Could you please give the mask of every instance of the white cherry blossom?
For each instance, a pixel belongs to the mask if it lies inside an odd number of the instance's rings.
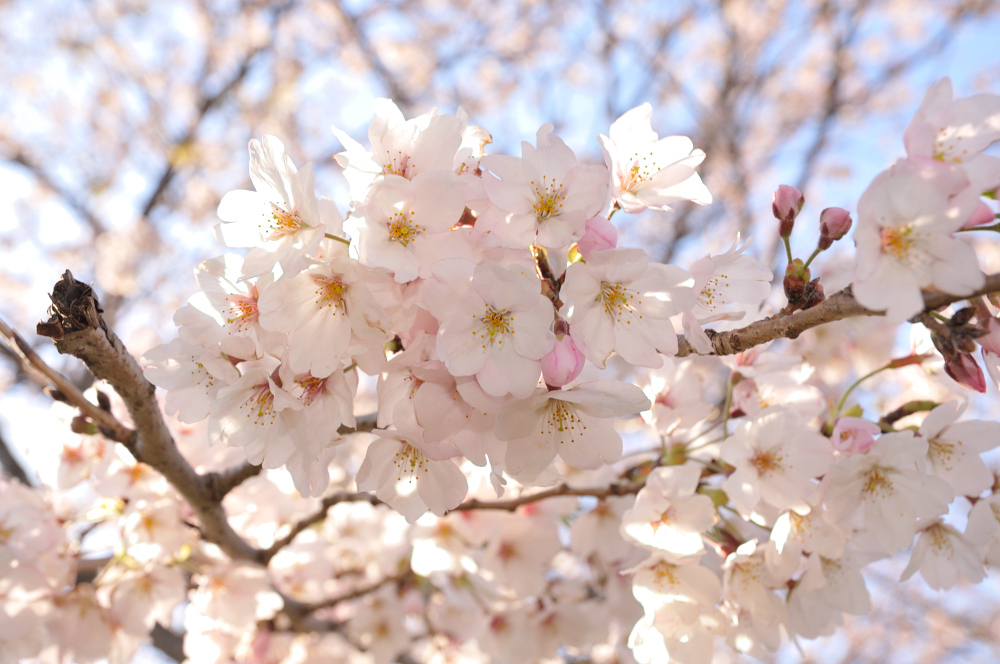
[[[858,253],[858,263],[854,278],[853,294],[862,305],[874,310],[885,310],[888,320],[900,322],[918,313],[924,308],[921,289],[932,287],[948,293],[965,296],[983,285],[984,278],[972,247],[949,235],[962,227],[978,203],[978,193],[969,187],[969,181],[960,168],[931,161],[910,160],[898,160],[895,165],[875,178],[858,203],[858,222],[854,235]]]
[[[318,199],[314,192],[314,177],[310,163],[298,171],[286,153],[280,140],[273,136],[265,136],[262,141],[250,140],[250,176],[256,191],[239,190],[228,193],[220,202],[218,213],[223,222],[216,227],[219,240],[228,247],[252,247],[243,264],[243,275],[249,277],[265,274],[279,263],[284,271],[296,271],[304,266],[305,256],[315,253],[326,232],[339,234],[342,218],[332,201],[326,198]]]
[[[462,300],[453,302],[448,316],[442,320],[437,338],[437,354],[454,376],[474,375],[486,393],[495,396],[510,394],[523,399],[535,389],[541,373],[541,360],[555,345],[555,336],[551,330],[553,315],[551,302],[541,292],[540,281],[535,274],[517,265],[506,268],[497,263],[489,262],[475,266]],[[454,265],[467,274],[467,266]]]
[[[711,203],[713,198],[694,169],[705,159],[705,152],[694,148],[690,139],[683,136],[669,136],[661,139],[651,126],[652,107],[648,102],[626,112],[610,126],[609,136],[599,136],[607,165],[611,172],[611,185],[614,199],[625,212],[636,213],[648,209],[669,210],[671,205],[683,201],[691,201],[703,205]]]
[[[689,273],[675,266],[650,262],[642,249],[614,249],[595,253],[585,262],[578,262],[568,267],[560,295],[564,303],[560,311],[570,323],[570,333],[581,352],[592,362],[603,368],[611,353],[616,352],[628,363],[655,368],[661,367],[663,361],[658,352],[673,356],[677,350],[677,340],[670,317],[694,306],[693,281]]]
[[[928,445],[925,439],[914,437],[912,430],[881,435],[868,453],[839,459],[830,470],[829,481],[824,500],[833,520],[842,521],[857,509],[863,506],[864,526],[884,552],[893,553],[912,544],[917,518],[930,519],[943,514],[954,497],[954,491],[946,481],[916,470],[917,463],[927,455]]]
[[[557,455],[571,466],[588,469],[616,461],[622,456],[622,441],[609,419],[635,413],[648,408],[649,401],[638,387],[615,381],[599,381],[577,385],[569,389],[555,390],[539,389],[527,399],[507,402],[499,408],[495,430],[497,438],[508,441],[504,467],[507,473],[524,483],[533,483]]]
[[[495,237],[502,246],[527,247],[535,241],[536,231],[538,244],[551,248],[565,248],[584,234],[586,221],[599,212],[606,202],[608,173],[604,166],[578,164],[575,154],[562,140],[552,134],[553,126],[545,123],[537,132],[535,147],[526,142],[522,143],[521,159],[500,155],[488,155],[479,162],[484,171],[483,184],[495,209],[487,212],[477,221],[476,228]]]
[[[900,578],[902,582],[918,571],[930,587],[937,590],[952,588],[962,579],[972,583],[977,583],[983,580],[986,574],[981,557],[967,540],[954,528],[938,520],[922,529],[913,548],[910,561]]]
[[[797,411],[779,406],[773,406],[761,411],[759,416],[741,424],[722,446],[722,459],[737,469],[721,485],[731,500],[744,514],[750,514],[762,502],[779,509],[788,509],[805,515],[819,499],[819,486],[813,479],[824,474],[833,462],[833,455],[827,440],[814,429],[807,427]]]

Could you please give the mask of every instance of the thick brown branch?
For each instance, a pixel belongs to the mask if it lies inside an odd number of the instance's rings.
[[[39,324],[39,333],[52,338],[59,352],[72,355],[82,360],[97,379],[107,381],[117,392],[127,407],[136,427],[134,432],[117,422],[110,414],[83,400],[83,404],[74,403],[100,425],[107,424],[113,439],[125,444],[138,461],[148,464],[162,474],[183,496],[198,515],[203,536],[216,544],[233,558],[260,562],[260,551],[252,547],[232,529],[220,504],[206,479],[197,473],[180,453],[164,421],[155,398],[155,387],[145,379],[142,370],[115,333],[105,325],[97,299],[90,287],[77,281],[68,270],[53,289],[50,321]],[[74,391],[63,393],[70,399],[75,399]]]
[[[753,323],[743,328],[715,334],[711,339],[714,355],[732,355],[779,338],[795,339],[804,331],[831,322],[859,316],[883,316],[884,312],[869,310],[857,302],[848,288],[834,294],[818,305],[809,309],[782,316],[776,316]],[[923,296],[927,312],[955,302],[994,292],[1000,291],[1000,274],[987,275],[984,286],[973,293],[961,296],[938,292],[925,292]],[[698,353],[683,336],[678,336],[679,349],[677,355],[684,356]]]

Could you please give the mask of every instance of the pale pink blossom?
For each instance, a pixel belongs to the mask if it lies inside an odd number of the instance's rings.
[[[731,500],[744,514],[750,514],[762,502],[774,507],[806,514],[819,499],[819,486],[813,479],[826,473],[833,461],[833,455],[827,440],[813,428],[807,426],[796,410],[774,405],[761,411],[760,415],[741,424],[723,444],[721,458],[737,469],[721,485]]]
[[[376,116],[371,122],[368,135],[372,150],[366,149],[342,130],[332,127],[333,132],[346,149],[335,156],[350,186],[351,199],[357,203],[367,199],[370,189],[386,174],[411,179],[419,174],[437,171],[452,171],[462,142],[467,119],[445,114],[439,114],[436,107],[425,113],[407,121],[393,101],[385,98],[378,98],[373,101]]]
[[[937,590],[946,590],[952,588],[962,579],[971,583],[978,583],[984,579],[986,574],[981,557],[967,540],[954,528],[938,520],[922,529],[911,553],[910,561],[899,580],[904,581],[918,571],[930,587]]]
[[[524,483],[533,483],[557,455],[573,467],[590,469],[619,460],[622,452],[621,436],[615,431],[611,418],[637,413],[649,407],[649,401],[637,386],[625,383],[606,380],[580,384],[570,389],[556,390],[539,389],[527,399],[507,402],[499,409],[495,431],[497,438],[508,441],[504,467],[507,473]]]
[[[324,377],[348,363],[348,351],[354,337],[361,341],[380,345],[389,338],[387,330],[391,327],[389,315],[373,296],[372,291],[389,278],[385,273],[364,267],[348,257],[337,257],[326,263],[314,265],[302,273],[283,276],[260,295],[259,303],[261,325],[266,329],[279,332],[289,332],[288,365],[296,372],[308,372],[317,377]]]
[[[475,267],[461,301],[452,302],[448,316],[442,320],[437,339],[437,354],[454,376],[474,375],[487,394],[498,396],[512,394],[519,399],[528,396],[536,386],[541,373],[541,359],[554,347],[555,337],[551,330],[553,312],[551,302],[542,294],[540,281],[534,273],[517,265],[507,268],[491,261]],[[466,275],[468,266],[454,265]],[[448,273],[441,271],[440,276],[447,277]]]
[[[303,403],[289,392],[277,384],[273,374],[275,362],[261,361],[242,362],[243,375],[233,385],[220,390],[218,397],[211,405],[209,427],[212,435],[226,445],[233,447],[243,447],[248,459],[251,463],[269,468],[277,468],[285,462],[295,449],[294,435],[297,424],[289,417],[290,412],[303,409]]]
[[[252,247],[243,264],[243,274],[249,278],[270,272],[277,263],[285,271],[296,271],[304,267],[306,256],[315,254],[326,232],[340,234],[342,218],[332,201],[326,198],[318,199],[313,191],[314,177],[310,163],[298,171],[284,151],[281,141],[273,136],[265,136],[262,141],[250,140],[250,176],[256,191],[239,190],[230,192],[220,202],[218,214],[222,221],[216,228],[220,242],[230,247]]]
[[[167,390],[165,411],[169,414],[176,414],[180,422],[195,423],[208,417],[211,404],[216,400],[220,390],[236,382],[240,375],[234,366],[222,356],[218,348],[206,348],[189,344],[178,338],[150,349],[142,357],[145,377],[152,383]]]
[[[526,142],[522,142],[522,158],[499,155],[488,155],[479,162],[484,171],[483,184],[495,209],[488,211],[477,220],[476,229],[494,236],[503,247],[527,247],[535,241],[536,231],[538,244],[550,248],[562,248],[581,238],[584,232],[586,221],[599,212],[606,202],[608,173],[604,166],[578,164],[575,154],[562,140],[552,134],[553,126],[545,123],[537,132],[535,148]]]
[[[703,206],[712,203],[712,196],[694,169],[705,159],[705,152],[695,149],[690,139],[683,136],[669,136],[661,138],[651,128],[652,106],[646,103],[626,112],[611,125],[608,136],[599,136],[606,162],[611,174],[612,196],[625,212],[636,213],[646,209],[670,210],[670,205],[683,201],[692,201]]]
[[[979,94],[959,99],[953,99],[953,88],[949,78],[945,77],[933,85],[927,92],[921,105],[904,134],[904,142],[908,156],[927,158],[963,167],[977,186],[976,196],[1000,183],[1000,161],[995,157],[981,154],[983,150],[1000,138],[1000,97],[992,94]]]
[[[395,431],[380,432],[378,438],[370,444],[357,475],[358,490],[374,491],[376,496],[398,511],[411,523],[428,510],[440,516],[459,505],[468,492],[468,480],[455,463],[446,456],[430,456],[407,439],[397,435]],[[444,450],[443,445],[432,450]]]
[[[568,267],[560,295],[564,303],[560,311],[570,323],[570,333],[580,350],[590,361],[603,368],[611,353],[616,352],[628,363],[655,368],[661,367],[663,361],[658,352],[673,356],[677,350],[677,339],[670,318],[694,305],[691,275],[679,267],[651,262],[642,249],[613,249],[593,254],[586,262],[578,262]]]
[[[698,487],[702,467],[694,462],[680,466],[661,467],[653,470],[647,478],[646,484],[636,497],[635,503],[621,518],[621,533],[627,539],[649,549],[660,552],[664,559],[671,562],[678,562],[689,556],[698,556],[704,553],[704,545],[700,536],[717,522],[717,517],[714,504],[708,496],[695,493]]]
[[[393,175],[384,176],[370,193],[365,204],[350,217],[347,227],[356,241],[359,259],[363,264],[386,269],[392,273],[396,282],[405,283],[420,277],[429,277],[431,263],[444,258],[471,258],[471,250],[459,235],[448,232],[459,220],[465,208],[464,198],[450,173],[432,171],[414,176],[412,180]]]
[[[877,424],[861,418],[851,417],[839,417],[834,426],[830,439],[830,443],[834,449],[847,456],[868,453],[875,440],[875,435],[881,433],[881,429]]]
[[[978,203],[978,194],[969,188],[969,180],[960,168],[931,161],[900,160],[892,167],[875,178],[858,203],[858,222],[854,235],[858,253],[858,263],[854,278],[853,294],[862,305],[874,310],[885,310],[888,320],[900,322],[918,313],[924,307],[921,289],[932,287],[956,295],[967,295],[983,285],[984,278],[972,248],[950,235],[961,227]]]
[[[918,518],[931,519],[944,513],[955,494],[947,481],[916,470],[917,463],[927,455],[928,445],[925,439],[914,436],[911,430],[880,435],[868,453],[840,458],[831,469],[824,499],[831,518],[836,521],[842,521],[862,507],[865,527],[882,550],[892,554],[911,545]]]
[[[928,441],[927,457],[918,465],[921,469],[949,482],[957,495],[977,497],[994,484],[994,477],[981,454],[1000,445],[1000,423],[980,420],[956,421],[965,410],[965,406],[956,401],[949,401],[934,408],[921,423],[918,433]]]

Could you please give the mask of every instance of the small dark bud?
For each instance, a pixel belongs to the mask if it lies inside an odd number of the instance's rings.
[[[971,307],[966,307],[954,313],[949,324],[954,327],[960,327],[969,323],[975,316],[975,310]]]
[[[110,412],[111,408],[111,401],[108,395],[104,392],[97,390],[97,396],[98,406],[103,410]]]

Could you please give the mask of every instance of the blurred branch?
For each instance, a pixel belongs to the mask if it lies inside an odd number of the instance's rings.
[[[284,536],[273,543],[271,547],[263,551],[261,557],[265,564],[282,549],[290,544],[299,534],[313,525],[326,519],[328,511],[335,505],[344,502],[367,502],[374,506],[384,503],[373,494],[362,492],[338,492],[323,498],[320,508],[315,512],[293,524],[289,532]]]
[[[714,355],[731,355],[779,338],[796,339],[803,331],[828,323],[857,316],[883,316],[884,312],[869,310],[856,301],[849,287],[836,293],[814,307],[786,315],[779,315],[758,321],[743,328],[710,335]],[[984,286],[973,293],[961,296],[938,292],[924,292],[925,311],[930,311],[951,303],[986,294],[1000,291],[1000,274],[987,275]],[[678,335],[679,348],[677,357],[698,353],[682,335]]]
[[[6,475],[19,481],[27,486],[33,486],[25,470],[14,456],[2,435],[0,435],[0,467]]]
[[[5,135],[1,140],[12,152],[4,157],[9,162],[27,170],[41,186],[57,196],[63,204],[79,216],[91,229],[95,236],[102,234],[106,230],[103,224],[93,211],[82,201],[66,188],[56,182],[49,174],[42,165],[34,160],[23,147],[12,144]]]
[[[342,21],[352,39],[369,68],[380,78],[387,90],[388,94],[407,116],[411,114],[416,100],[405,89],[392,72],[388,68],[373,47],[361,27],[358,18],[352,15],[344,9],[342,2],[338,0],[329,4]]]
[[[483,501],[475,499],[464,502],[455,508],[452,512],[474,510],[495,510],[514,511],[524,505],[559,496],[586,496],[600,498],[630,495],[637,493],[645,486],[645,480],[637,483],[627,484],[611,484],[606,487],[592,488],[574,488],[564,484],[540,492],[523,495],[513,499],[498,501]]]

